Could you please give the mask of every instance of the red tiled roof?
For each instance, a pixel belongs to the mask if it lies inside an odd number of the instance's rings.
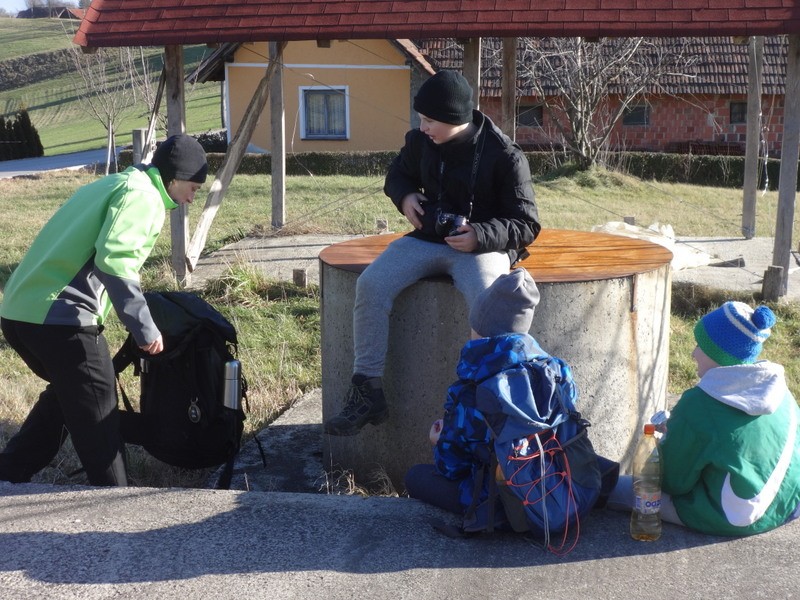
[[[696,57],[696,61],[671,77],[661,79],[661,83],[668,93],[685,95],[690,94],[737,94],[746,95],[748,91],[748,45],[734,42],[727,36],[714,37],[674,38],[654,38],[649,41],[668,52],[670,45],[682,45],[688,55]],[[785,91],[787,52],[787,41],[785,36],[767,36],[764,40],[764,54],[762,68],[762,90],[765,95],[783,95]],[[501,97],[502,91],[501,38],[483,37],[481,41],[481,97]],[[422,40],[414,40],[420,51],[437,70],[446,69],[462,70],[463,64],[463,45],[453,38],[437,38]],[[531,76],[540,80],[545,93],[558,94],[558,87],[548,86],[546,73],[535,69],[529,71],[523,66],[524,60],[520,59],[517,69],[518,76],[516,86],[522,96],[535,95],[535,91],[529,80]],[[551,39],[544,39],[540,41],[542,51],[553,55],[556,49]],[[525,40],[521,38],[518,42],[518,57],[525,56]],[[619,93],[625,87],[611,84],[610,93]]]
[[[93,0],[74,40],[78,45],[93,47],[116,46],[153,46],[232,42],[331,39],[383,39],[453,37],[457,38],[530,36],[537,37],[589,36],[594,37],[636,36],[649,37],[748,35],[766,35],[800,33],[800,0],[308,0],[304,2],[281,0]]]

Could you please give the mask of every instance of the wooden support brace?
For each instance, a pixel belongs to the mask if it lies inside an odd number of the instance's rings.
[[[247,108],[244,119],[229,145],[228,151],[212,185],[203,210],[186,253],[187,264],[190,271],[194,269],[205,244],[209,229],[233,176],[240,164],[262,111],[268,99],[271,79],[274,72],[277,67],[277,62],[273,61],[269,65],[264,76],[259,83]]]

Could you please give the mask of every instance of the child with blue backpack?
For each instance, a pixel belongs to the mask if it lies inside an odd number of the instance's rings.
[[[434,447],[434,464],[415,465],[406,473],[405,484],[408,495],[465,517],[464,530],[500,529],[519,528],[500,500],[489,502],[491,480],[512,478],[490,458],[497,448],[497,435],[501,430],[503,435],[521,423],[524,427],[519,435],[512,434],[513,453],[521,457],[535,455],[537,440],[524,429],[530,423],[526,418],[514,423],[507,419],[508,411],[531,414],[550,402],[533,398],[544,388],[537,372],[528,369],[531,363],[547,355],[529,333],[540,292],[525,268],[518,268],[499,277],[492,285],[477,296],[469,315],[472,337],[463,347],[457,369],[458,380],[449,387],[444,408],[444,418],[433,423],[429,435]],[[605,466],[612,477],[607,489],[611,488],[616,480],[616,463],[594,461],[596,457],[587,438],[575,446],[590,455],[573,469],[576,475],[586,464],[592,505],[596,502],[601,486],[600,472]],[[564,370],[560,373],[572,384],[568,365],[552,357]],[[565,418],[554,410],[548,415],[541,415],[542,419]],[[577,493],[577,502],[584,501]]]
[[[659,446],[662,462],[662,494],[661,515],[663,520],[712,535],[742,536],[760,533],[773,529],[800,516],[800,409],[788,388],[782,366],[758,357],[776,322],[775,314],[766,306],[752,308],[745,303],[729,301],[701,318],[693,329],[696,345],[692,355],[697,364],[699,383],[684,393],[671,410]],[[634,504],[631,476],[621,476],[608,501],[609,508],[630,510]]]
[[[405,484],[408,495],[457,514],[462,514],[471,501],[478,462],[474,457],[481,456],[488,461],[491,433],[479,410],[466,407],[462,395],[475,393],[467,381],[493,372],[500,377],[505,368],[524,359],[536,343],[528,333],[540,294],[533,280],[524,268],[518,268],[506,275],[502,275],[476,299],[469,315],[472,338],[463,348],[457,370],[459,379],[448,390],[443,419],[436,421],[431,428],[430,437],[434,445],[434,464],[414,465],[405,476]]]

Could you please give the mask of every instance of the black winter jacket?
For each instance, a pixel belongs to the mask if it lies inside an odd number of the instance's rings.
[[[422,192],[428,200],[424,205],[423,229],[412,231],[409,236],[442,243],[442,238],[436,234],[434,228],[436,209],[466,216],[477,233],[479,252],[507,251],[513,265],[523,249],[533,242],[541,230],[528,161],[520,148],[515,144],[480,111],[474,110],[473,122],[478,128],[472,139],[436,145],[417,128],[406,133],[404,146],[391,164],[385,182],[384,191],[400,211],[403,198],[409,193]],[[476,151],[479,155],[476,174],[472,176]]]

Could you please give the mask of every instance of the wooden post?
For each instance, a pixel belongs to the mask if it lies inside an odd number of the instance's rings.
[[[143,161],[145,141],[147,132],[147,128],[137,128],[132,131],[132,161],[134,165],[144,162]]]
[[[308,282],[307,275],[307,269],[303,268],[297,268],[293,270],[293,281],[296,286],[303,288],[307,287]]]
[[[754,36],[749,38],[749,57],[748,80],[747,113],[745,166],[743,192],[742,233],[746,239],[751,239],[755,236],[756,222],[756,190],[758,183],[759,153],[761,130],[761,106],[763,55],[764,40],[763,36]]]
[[[285,126],[283,92],[283,71],[281,61],[282,44],[270,41],[269,46],[270,61],[276,65],[272,78],[270,91],[271,149],[272,214],[271,224],[273,229],[281,229],[285,223]]]
[[[785,295],[786,291],[783,283],[784,277],[783,278],[784,267],[772,265],[765,272],[762,284],[762,298],[764,301],[771,302],[777,301],[780,296]]]
[[[237,131],[229,145],[227,153],[213,183],[197,225],[188,250],[187,259],[189,269],[193,270],[204,247],[209,229],[229,184],[239,165],[268,98],[271,78],[277,66],[276,62],[271,61],[264,76],[259,83],[252,97]],[[285,43],[281,43],[281,54]]]
[[[502,38],[502,66],[501,128],[506,135],[510,137],[512,141],[516,140],[516,88],[517,66],[516,49],[517,51],[517,37]]]
[[[787,71],[785,89],[784,128],[781,149],[781,159],[779,177],[778,207],[776,221],[774,247],[772,264],[782,267],[780,295],[785,295],[788,287],[788,277],[791,257],[792,233],[797,183],[799,146],[800,142],[800,35],[788,35]]]
[[[165,47],[165,59],[167,102],[167,136],[185,133],[184,61],[182,47],[173,45]],[[188,205],[182,205],[170,212],[171,245],[172,243],[171,263],[179,284],[185,287],[190,283],[186,260],[188,241]]]
[[[463,41],[464,48],[462,72],[473,90],[473,102],[475,110],[480,108],[480,83],[481,61],[481,38],[471,38]]]

